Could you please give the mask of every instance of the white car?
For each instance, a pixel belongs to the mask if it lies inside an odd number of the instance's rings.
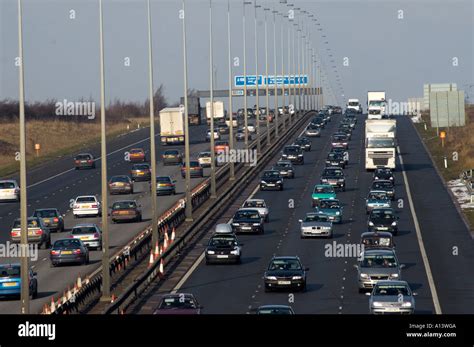
[[[269,222],[269,210],[265,202],[265,200],[261,199],[247,199],[243,204],[240,210],[250,209],[253,210],[258,210],[259,214],[263,217],[265,222]]]
[[[100,202],[96,196],[92,195],[87,196],[78,196],[75,200],[73,206],[73,214],[75,218],[82,216],[102,216],[102,210]]]
[[[247,127],[249,133],[255,133],[256,131],[256,129],[254,125],[248,124]],[[245,126],[244,125],[243,130],[245,130]]]
[[[15,180],[0,180],[0,201],[20,201],[20,188]]]
[[[221,138],[221,137],[217,129],[217,126],[216,129],[214,131],[214,140],[220,140]],[[209,142],[211,138],[211,130],[208,130],[206,134],[206,141],[208,141]]]
[[[210,167],[212,162],[211,156],[211,152],[210,151],[206,151],[204,152],[200,152],[197,159],[201,167]]]

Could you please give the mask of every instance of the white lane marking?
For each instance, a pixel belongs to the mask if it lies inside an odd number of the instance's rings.
[[[407,176],[405,170],[404,165],[399,146],[397,146],[397,150],[402,170],[404,180],[405,188],[407,192],[411,214],[412,214],[416,233],[418,243],[423,262],[427,276],[430,289],[436,314],[442,314],[442,313],[434,281],[426,251],[424,245],[422,237],[421,231],[413,202]]]
[[[183,277],[173,289],[171,292],[171,294],[175,294],[183,285],[194,271],[202,261],[203,260],[205,256],[205,252],[203,252],[184,276]]]

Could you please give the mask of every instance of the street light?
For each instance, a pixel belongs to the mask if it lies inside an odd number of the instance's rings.
[[[213,62],[212,27],[212,0],[209,0],[209,63],[210,85],[210,122],[210,129],[211,137],[210,135],[211,158],[211,198],[216,198],[216,185],[215,164],[214,125],[214,101],[213,90],[214,86],[213,75]]]
[[[228,35],[228,67],[229,97],[229,112],[230,116],[229,133],[229,143],[230,151],[234,149],[233,125],[232,101],[232,75],[231,52],[231,36],[230,13],[230,0],[228,0],[227,17],[228,31],[227,29]],[[230,173],[229,180],[235,180],[235,172],[234,161],[230,161]]]
[[[245,5],[250,5],[253,3],[249,1],[244,1],[243,4],[243,47],[244,81],[244,131],[245,139],[244,139],[245,149],[248,153],[248,112],[247,86],[246,53],[246,16]]]
[[[276,14],[278,13],[275,9],[272,11],[273,15],[273,40],[274,54],[273,52],[274,58],[274,97],[275,105],[274,109],[275,123],[275,138],[279,138],[279,129],[278,124],[279,126],[278,97],[277,72],[277,67],[276,46]]]
[[[271,10],[268,8],[264,8],[265,15],[264,33],[265,31],[265,69],[266,81],[265,85],[266,99],[266,115],[267,137],[267,144],[270,145],[270,134],[269,113],[269,86],[268,81],[269,83],[268,76],[268,40],[267,19],[267,12]],[[275,84],[276,82],[276,75],[275,77]]]
[[[255,0],[254,11],[254,25],[255,47],[255,64],[256,86],[256,125],[257,147],[257,153],[260,154],[261,152],[260,126],[260,122],[259,115],[260,117],[259,96],[259,87],[258,64],[258,48],[257,25],[257,8],[259,8],[262,6],[257,5],[257,0]]]

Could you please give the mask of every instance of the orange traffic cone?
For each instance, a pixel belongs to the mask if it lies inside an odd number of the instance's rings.
[[[159,269],[159,275],[162,276],[164,275],[164,264],[163,259],[161,259]]]
[[[168,229],[166,229],[164,235],[164,240],[169,241],[168,233]]]
[[[112,294],[111,301],[112,304],[116,299],[116,298],[115,294]]]
[[[175,239],[175,235],[176,237],[175,232],[175,228],[173,227],[171,235],[171,241],[172,243]]]
[[[154,256],[155,258],[159,256],[160,254],[159,244],[157,240],[156,242],[154,252]]]
[[[78,276],[77,283],[78,290],[79,289],[81,289],[82,285],[82,281],[80,276]]]
[[[165,252],[168,247],[168,240],[165,236],[163,248],[163,252]],[[166,233],[165,235],[167,235]]]
[[[52,297],[51,302],[51,307],[50,305],[51,313],[55,312],[56,308],[55,302],[54,301],[54,297]]]
[[[151,251],[150,254],[149,262],[148,267],[151,267],[153,265],[154,261],[153,251]]]

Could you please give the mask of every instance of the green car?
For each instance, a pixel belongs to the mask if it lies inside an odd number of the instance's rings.
[[[342,221],[343,209],[338,199],[320,199],[319,202],[319,206],[315,208],[316,213],[321,214],[327,215],[329,220],[330,221],[334,223],[341,223]]]
[[[336,199],[336,194],[334,189],[333,186],[325,184],[315,185],[312,195],[312,207],[318,206],[319,205],[319,201],[323,199]]]

